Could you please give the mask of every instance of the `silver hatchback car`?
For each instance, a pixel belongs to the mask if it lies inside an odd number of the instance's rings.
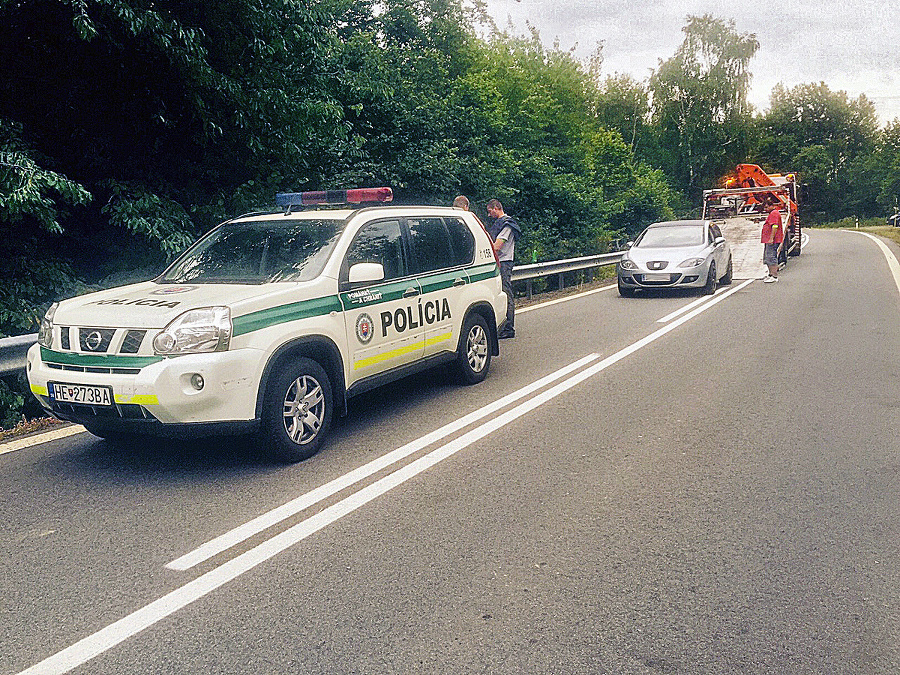
[[[636,239],[617,265],[618,290],[622,296],[630,297],[639,289],[666,288],[702,288],[705,294],[713,294],[719,284],[730,284],[732,280],[732,255],[730,247],[716,224],[707,220],[679,220],[654,223],[645,229]]]

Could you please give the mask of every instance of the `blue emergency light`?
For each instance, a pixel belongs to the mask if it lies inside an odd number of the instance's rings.
[[[341,190],[312,191],[292,193],[276,193],[275,204],[280,207],[305,206],[327,204],[331,205],[338,204],[355,204],[367,202],[392,202],[393,195],[390,187],[378,187],[376,188],[364,188]]]

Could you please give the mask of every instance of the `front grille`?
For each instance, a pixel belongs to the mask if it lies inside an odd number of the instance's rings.
[[[129,330],[126,334],[119,352],[125,354],[137,354],[140,348],[142,342],[147,331],[145,330]]]
[[[63,371],[82,372],[109,374],[121,374],[134,375],[140,373],[141,368],[123,368],[101,367],[89,367],[65,364],[46,362],[45,365],[49,368]]]
[[[115,329],[86,328],[78,328],[80,350],[84,352],[97,353],[105,353],[108,349],[113,337],[115,334]]]
[[[651,261],[647,263],[647,268],[651,270],[662,270],[666,268],[668,264],[668,261]]]

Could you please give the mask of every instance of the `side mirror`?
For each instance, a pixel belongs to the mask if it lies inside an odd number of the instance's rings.
[[[716,237],[714,241],[714,245],[717,246],[721,244],[725,243],[726,239],[724,237],[720,236],[721,237]]]
[[[381,263],[356,263],[350,268],[349,273],[348,280],[350,284],[354,284],[367,283],[379,281],[384,279],[384,268]]]
[[[626,250],[632,248],[634,244],[634,242],[632,241],[628,241],[627,243],[626,241],[625,248]]]

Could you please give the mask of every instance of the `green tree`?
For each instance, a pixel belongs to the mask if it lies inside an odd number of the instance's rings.
[[[879,138],[878,121],[874,106],[864,95],[851,100],[844,91],[832,92],[825,83],[801,84],[790,89],[778,84],[772,91],[770,107],[758,122],[759,131],[754,158],[775,172],[797,171],[810,188],[809,208],[829,219],[851,215],[871,215],[880,187],[874,179],[872,157]]]
[[[747,66],[759,47],[755,34],[738,34],[733,23],[705,15],[689,17],[684,29],[685,39],[672,58],[662,62],[650,78],[650,87],[653,97],[653,120],[659,139],[660,156],[656,160],[678,187],[694,198],[746,155],[748,144],[747,133],[751,111],[747,98],[751,75]]]

